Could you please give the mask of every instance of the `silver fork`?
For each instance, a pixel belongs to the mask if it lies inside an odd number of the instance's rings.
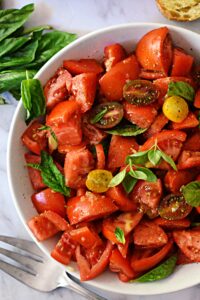
[[[47,256],[40,250],[34,242],[29,241],[12,237],[9,237],[0,235],[0,242],[6,243],[15,247],[16,248],[14,251],[10,250],[0,247],[0,254],[3,254],[0,258],[0,269],[25,284],[35,289],[40,291],[47,292],[51,291],[59,287],[64,287],[77,293],[85,297],[89,300],[106,300],[106,299],[89,290],[78,283],[76,278],[76,283],[73,278],[73,277],[66,272],[62,267]],[[3,255],[7,257],[12,260],[16,264],[12,264],[2,259]]]

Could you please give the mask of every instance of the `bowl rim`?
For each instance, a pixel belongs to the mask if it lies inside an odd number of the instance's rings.
[[[109,26],[104,27],[88,33],[78,38],[55,54],[53,57],[48,60],[36,74],[33,78],[40,78],[41,74],[46,71],[47,68],[68,50],[85,41],[85,42],[91,38],[97,35],[105,33],[113,30],[125,28],[130,28],[136,29],[139,27],[146,27],[146,28],[150,27],[155,29],[159,27],[167,27],[179,33],[186,33],[191,34],[199,38],[200,35],[197,32],[174,25],[162,23],[146,22],[132,22],[130,23],[126,23]],[[26,229],[29,235],[35,242],[40,249],[50,257],[49,253],[46,249],[33,235],[21,213],[21,210],[18,203],[14,188],[14,184],[12,180],[12,171],[11,158],[12,154],[11,147],[12,143],[11,143],[14,133],[15,122],[16,122],[19,113],[23,106],[21,98],[13,115],[9,131],[7,146],[7,175],[9,188],[14,205],[18,215],[22,223]],[[124,295],[136,295],[141,296],[167,294],[180,291],[194,286],[200,283],[200,278],[198,282],[189,283],[185,282],[183,287],[176,288],[175,286],[169,290],[164,289],[163,291],[152,291],[147,293],[139,291],[131,292],[130,294],[129,289],[124,289],[121,294]],[[109,286],[100,284],[100,283],[93,281],[87,281],[86,285],[108,292],[117,293],[119,292],[109,289]],[[71,272],[73,276],[77,277],[79,279],[78,275]],[[60,264],[64,267],[64,265]]]

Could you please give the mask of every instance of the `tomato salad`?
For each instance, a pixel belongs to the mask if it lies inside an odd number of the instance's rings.
[[[200,262],[200,133],[199,120],[200,98],[200,68],[195,63],[193,56],[173,43],[167,27],[162,27],[149,32],[140,39],[132,53],[127,53],[121,44],[106,45],[101,63],[94,59],[65,60],[62,65],[44,86],[45,106],[45,115],[30,122],[21,139],[28,151],[25,155],[30,180],[35,191],[31,198],[33,204],[38,214],[29,220],[28,225],[37,239],[43,241],[57,235],[58,241],[51,253],[52,258],[66,265],[76,260],[82,281],[93,279],[107,268],[116,273],[122,282],[135,281],[144,282],[162,279],[170,275],[177,264]]]

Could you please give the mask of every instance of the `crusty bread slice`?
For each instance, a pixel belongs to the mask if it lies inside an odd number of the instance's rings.
[[[196,19],[200,18],[200,0],[156,0],[158,6],[162,14],[166,17],[171,20],[184,21],[192,21]]]

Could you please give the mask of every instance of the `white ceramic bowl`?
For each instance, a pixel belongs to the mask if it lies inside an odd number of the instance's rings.
[[[64,59],[69,59],[92,58],[101,59],[103,55],[103,50],[106,45],[118,42],[123,44],[128,51],[133,50],[137,42],[144,34],[153,29],[163,26],[163,24],[145,23],[139,23],[137,24],[127,24],[106,28],[89,34],[77,40],[63,49],[45,64],[36,76],[44,84],[54,74],[56,70],[62,63]],[[21,134],[25,130],[26,126],[24,121],[25,117],[25,112],[21,100],[15,113],[11,126],[8,145],[8,176],[10,188],[15,205],[21,220],[31,236],[42,250],[49,255],[55,244],[55,239],[51,239],[42,243],[37,241],[27,226],[27,221],[34,215],[36,215],[36,211],[32,204],[30,197],[33,192],[28,176],[23,154],[26,151],[22,145],[20,139]],[[123,283],[119,281],[116,275],[108,272],[89,282],[91,286],[97,287],[103,290],[124,294],[135,295],[143,295],[162,294],[177,291],[200,283],[200,266],[197,264],[191,264],[182,266],[176,268],[175,272],[167,279],[151,283],[142,284],[136,283]],[[200,52],[200,35],[190,31],[170,25],[166,25],[170,30],[174,43],[192,54],[197,58]],[[73,273],[76,277],[80,276],[74,264],[75,271]]]

